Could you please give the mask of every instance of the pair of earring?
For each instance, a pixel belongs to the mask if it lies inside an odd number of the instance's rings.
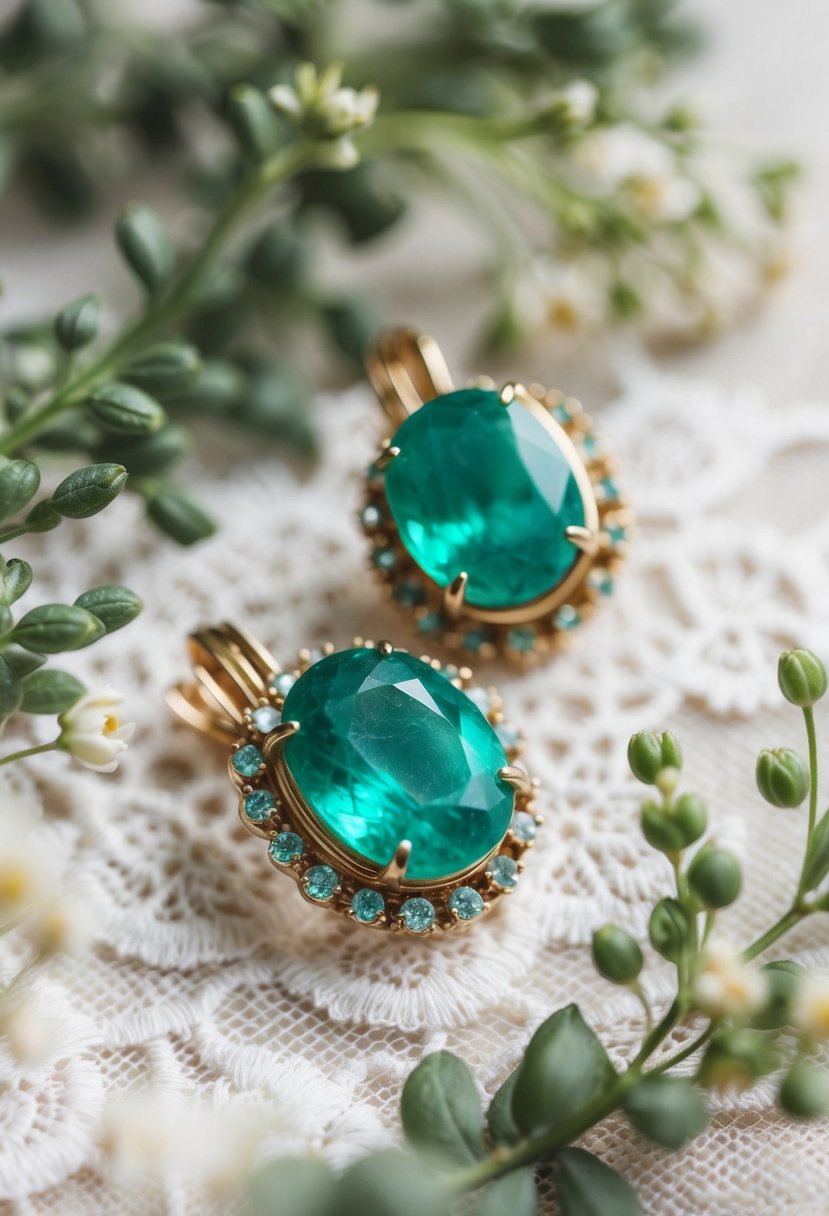
[[[170,706],[185,721],[231,744],[228,772],[239,793],[239,817],[250,832],[267,840],[273,866],[292,875],[308,903],[326,905],[357,924],[422,936],[473,923],[515,887],[541,821],[536,804],[536,784],[518,764],[521,733],[505,720],[496,691],[473,685],[469,667],[413,655],[386,642],[355,641],[351,649],[303,651],[286,670],[249,632],[227,624],[201,630],[189,638],[195,679],[170,690]],[[575,399],[512,381],[499,391],[486,379],[456,391],[436,342],[408,329],[384,334],[367,359],[368,375],[395,433],[385,440],[367,473],[361,520],[370,544],[372,565],[395,601],[411,613],[418,633],[465,657],[501,657],[525,664],[559,647],[612,587],[632,523],[607,447]]]

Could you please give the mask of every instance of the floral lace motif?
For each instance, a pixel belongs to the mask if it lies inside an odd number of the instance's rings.
[[[774,661],[782,645],[826,639],[829,586],[829,530],[809,505],[822,500],[829,411],[822,403],[769,407],[755,391],[732,392],[639,367],[623,396],[597,418],[614,440],[642,526],[616,593],[558,661],[521,675],[506,669],[480,673],[498,684],[511,717],[527,728],[527,763],[542,782],[543,827],[516,893],[473,931],[428,942],[362,932],[302,904],[293,885],[275,876],[262,846],[239,827],[222,752],[170,721],[161,694],[187,668],[183,634],[203,622],[226,619],[247,625],[281,656],[327,638],[342,646],[358,633],[421,648],[369,577],[356,518],[360,476],[375,443],[375,410],[363,389],[320,403],[327,433],[326,464],[308,481],[266,456],[241,471],[220,470],[203,490],[226,527],[215,540],[184,553],[159,541],[142,524],[137,500],[125,498],[92,525],[65,524],[41,592],[57,599],[75,598],[79,565],[100,581],[124,581],[148,601],[144,616],[109,643],[67,660],[91,684],[105,678],[126,693],[138,730],[120,775],[102,778],[44,758],[31,763],[67,874],[96,901],[98,941],[90,957],[56,964],[36,982],[45,1002],[60,1013],[63,1040],[52,1062],[33,1070],[0,1058],[0,1194],[11,1214],[156,1211],[150,1199],[115,1197],[98,1173],[95,1130],[106,1092],[135,1090],[150,1080],[226,1100],[271,1102],[274,1145],[281,1151],[323,1150],[339,1163],[398,1134],[394,1107],[402,1079],[423,1052],[444,1045],[466,1057],[491,1092],[537,1021],[558,1005],[575,999],[615,1052],[623,1054],[639,1031],[637,1004],[593,976],[586,947],[592,929],[610,918],[643,932],[647,906],[670,881],[664,860],[646,847],[634,825],[638,795],[626,771],[625,743],[632,730],[670,724],[686,745],[689,781],[714,803],[717,837],[755,860],[759,881],[729,918],[734,933],[746,933],[786,898],[791,827],[751,794],[754,747],[779,737]],[[795,1131],[772,1115],[771,1095],[760,1089],[734,1112],[726,1104],[679,1169],[612,1124],[593,1133],[588,1143],[640,1183],[648,1210],[671,1216],[716,1210],[719,1216],[745,1211],[742,1172],[761,1151],[786,1167],[754,1171],[768,1183],[752,1202],[755,1212],[818,1211],[828,1171],[819,1131]],[[668,971],[654,967],[647,980],[657,1003],[670,992]],[[193,1210],[186,1195],[165,1195],[171,1211]]]

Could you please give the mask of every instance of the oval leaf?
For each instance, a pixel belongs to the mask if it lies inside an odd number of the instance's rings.
[[[11,640],[27,649],[43,654],[49,654],[78,649],[88,645],[104,635],[105,627],[99,619],[80,607],[60,604],[46,604],[38,607],[25,614],[12,631]]]
[[[0,518],[5,518],[14,514],[28,503],[40,487],[40,471],[35,464],[22,459],[8,460],[0,458]]]
[[[31,584],[33,576],[32,569],[28,562],[21,559],[13,558],[7,563],[2,576],[2,601],[7,605],[16,602],[28,589]]]
[[[708,1122],[708,1112],[701,1092],[686,1078],[654,1075],[643,1079],[627,1097],[625,1111],[634,1127],[660,1145],[677,1150],[701,1133]]]
[[[555,1013],[539,1027],[531,1040],[518,1071],[513,1093],[512,1111],[517,1124],[526,1132],[560,1123],[602,1093],[615,1077],[615,1070],[602,1044],[594,1032],[585,1022],[577,1006],[573,1003]]]
[[[561,1151],[556,1157],[556,1189],[563,1216],[641,1216],[641,1210],[636,1193],[627,1181],[613,1169],[585,1150],[571,1148]]]
[[[24,712],[35,714],[59,714],[71,707],[86,691],[85,687],[75,676],[63,671],[44,668],[35,671],[22,680],[22,708]]]
[[[254,1177],[249,1190],[244,1216],[317,1216],[330,1216],[335,1210],[336,1181],[331,1170],[324,1162],[305,1158],[286,1158],[273,1161],[258,1172]]]
[[[491,1137],[495,1144],[516,1144],[522,1137],[522,1133],[513,1116],[512,1106],[514,1089],[519,1069],[515,1069],[506,1079],[493,1096],[487,1112],[487,1121]]]
[[[34,653],[15,645],[8,645],[3,652],[3,657],[5,661],[15,674],[21,679],[42,666],[46,660],[43,655]]]
[[[193,345],[176,342],[167,342],[151,347],[129,363],[124,373],[126,379],[149,392],[168,393],[181,390],[189,386],[201,370],[201,360],[198,350]]]
[[[432,1174],[423,1168],[423,1164],[405,1152],[390,1150],[372,1154],[359,1160],[344,1173],[340,1180],[334,1212],[343,1216],[442,1216],[450,1216],[449,1200],[444,1189]]]
[[[100,300],[95,294],[88,294],[67,304],[58,314],[55,320],[55,333],[58,341],[65,351],[72,352],[89,344],[97,336],[100,319]]]
[[[216,531],[216,525],[209,515],[188,495],[174,486],[160,486],[147,496],[147,513],[157,527],[182,545],[190,545],[211,536]]]
[[[483,1125],[482,1105],[471,1072],[463,1061],[449,1052],[441,1051],[425,1057],[409,1076],[404,1086],[401,1098],[401,1116],[405,1134],[412,1147],[443,1165],[470,1164],[485,1155],[482,1133]]]
[[[172,273],[174,258],[172,245],[155,212],[144,204],[132,204],[123,211],[116,224],[116,239],[122,254],[136,276],[149,292],[155,292],[165,285]]]
[[[141,612],[142,602],[130,589],[115,585],[105,585],[87,591],[76,599],[75,604],[98,618],[104,626],[107,633],[118,630],[133,620]]]
[[[122,464],[107,463],[87,466],[73,471],[58,485],[51,499],[52,506],[61,516],[69,518],[84,518],[96,514],[112,502],[124,487],[128,473]]]
[[[525,1168],[509,1174],[488,1185],[481,1195],[475,1208],[475,1216],[536,1216],[537,1208],[537,1193],[533,1168]]]
[[[4,657],[0,655],[0,722],[4,721],[19,708],[22,697],[21,681],[6,661]]]
[[[102,386],[92,394],[88,401],[89,408],[96,420],[109,429],[122,433],[139,435],[151,433],[159,429],[167,419],[164,411],[157,401],[133,385],[120,382],[113,382]]]

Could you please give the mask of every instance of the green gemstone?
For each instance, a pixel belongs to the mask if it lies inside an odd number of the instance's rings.
[[[454,891],[451,896],[449,902],[450,909],[456,912],[461,920],[471,920],[478,916],[483,910],[484,902],[480,894],[471,887],[462,887]]]
[[[471,388],[440,396],[409,415],[392,440],[401,453],[389,464],[385,480],[388,502],[402,540],[417,564],[443,588],[464,570],[468,575],[466,598],[470,604],[486,608],[517,606],[539,598],[560,583],[576,562],[579,553],[565,535],[567,526],[585,524],[585,508],[575,475],[554,434],[554,424],[545,425],[536,414],[517,400],[505,406],[495,391]]]
[[[514,889],[517,885],[518,873],[518,868],[515,860],[507,856],[498,855],[492,858],[486,869],[494,885],[505,891]]]
[[[537,824],[533,815],[526,811],[518,811],[514,814],[511,826],[512,831],[516,838],[524,843],[529,843],[535,839],[537,832]]]
[[[275,805],[275,798],[268,790],[256,790],[245,797],[244,808],[246,817],[253,822],[262,822],[268,818]]]
[[[280,832],[269,845],[269,850],[274,859],[282,864],[289,864],[304,853],[304,842],[300,836],[292,832]]]
[[[325,902],[331,898],[339,882],[339,876],[333,868],[325,864],[321,864],[311,867],[306,874],[305,890],[309,897],[319,902]]]
[[[383,896],[376,890],[369,888],[362,888],[356,892],[351,902],[351,907],[354,913],[355,918],[362,923],[374,923],[383,912],[385,907]]]
[[[413,932],[418,933],[427,931],[435,921],[436,917],[435,908],[431,902],[421,897],[415,897],[407,900],[400,906],[400,915],[408,929]]]
[[[241,775],[250,777],[256,775],[263,761],[262,752],[255,746],[250,744],[240,747],[231,757],[232,767]]]
[[[294,782],[326,831],[355,853],[381,869],[389,863],[402,839],[413,843],[406,874],[408,881],[432,880],[463,871],[483,860],[503,840],[513,813],[514,791],[496,775],[507,762],[506,753],[492,726],[464,692],[420,659],[399,650],[385,656],[377,649],[359,648],[331,654],[308,669],[289,692],[283,718],[300,722],[300,730],[286,741],[283,755]]]

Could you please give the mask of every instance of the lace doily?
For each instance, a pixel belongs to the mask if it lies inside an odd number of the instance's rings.
[[[829,406],[775,401],[639,368],[620,401],[594,414],[619,451],[642,530],[616,593],[558,661],[525,674],[489,669],[512,717],[526,727],[528,764],[542,782],[545,823],[517,892],[473,931],[432,942],[361,932],[322,913],[305,917],[294,885],[275,876],[262,846],[239,826],[223,752],[170,721],[161,694],[186,668],[184,634],[200,623],[228,619],[250,626],[279,656],[327,638],[343,646],[357,633],[420,647],[369,577],[356,516],[361,474],[375,443],[376,410],[364,388],[319,404],[327,439],[323,464],[310,479],[267,456],[215,473],[200,489],[225,526],[214,540],[185,552],[159,541],[141,521],[139,502],[126,496],[91,524],[65,523],[38,564],[40,596],[71,601],[89,582],[122,581],[144,596],[147,610],[129,629],[68,662],[90,684],[104,681],[124,690],[138,730],[119,775],[102,778],[48,757],[27,762],[44,804],[44,824],[68,879],[95,901],[97,940],[91,954],[50,965],[35,990],[63,1028],[53,1059],[35,1069],[0,1061],[0,1209],[15,1215],[159,1211],[159,1199],[115,1190],[100,1172],[95,1133],[106,1097],[156,1083],[229,1101],[268,1102],[274,1152],[320,1150],[339,1163],[398,1136],[396,1102],[405,1074],[424,1053],[443,1045],[465,1057],[489,1093],[514,1063],[533,1026],[556,1007],[574,999],[614,1053],[624,1053],[640,1032],[638,1005],[593,974],[588,949],[591,930],[610,919],[643,933],[648,907],[671,883],[668,864],[645,845],[636,826],[638,792],[625,767],[625,740],[637,728],[670,726],[684,743],[689,784],[710,799],[716,836],[743,855],[751,878],[742,900],[722,918],[732,933],[747,936],[782,908],[792,884],[801,821],[765,806],[753,790],[754,753],[762,744],[799,744],[797,715],[780,710],[774,670],[779,649],[797,642],[827,649],[829,522],[821,508],[829,437]],[[825,1212],[829,1157],[823,1128],[794,1127],[774,1114],[771,1090],[761,1088],[736,1103],[720,1102],[708,1131],[680,1156],[654,1150],[617,1118],[585,1141],[636,1183],[649,1213],[678,1216]],[[783,949],[828,964],[822,925],[813,924]],[[646,981],[657,1004],[671,994],[668,970],[651,966]],[[162,1200],[172,1212],[205,1209],[173,1188]],[[13,970],[15,945],[8,938],[0,966]]]

